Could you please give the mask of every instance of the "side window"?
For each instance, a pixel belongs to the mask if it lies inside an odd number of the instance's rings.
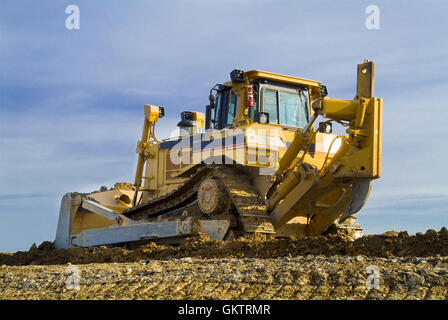
[[[216,105],[214,113],[214,129],[220,128],[219,127],[219,122],[221,110],[222,95],[220,92],[216,97]]]
[[[297,90],[289,89],[273,89],[265,88],[263,91],[262,103],[263,112],[269,113],[269,123],[293,127],[305,127],[308,121],[308,91],[301,89]]]
[[[307,113],[306,98],[303,93],[298,93],[300,94],[289,92],[279,91],[280,119],[280,124],[288,126],[301,127],[305,127],[307,123],[308,119]]]
[[[237,101],[237,97],[232,91],[231,95],[231,99],[230,104],[229,113],[227,116],[227,125],[231,124],[233,120],[233,119],[236,115],[236,107]]]
[[[257,109],[257,103],[258,102],[254,101],[254,106],[249,108],[248,112],[248,116],[253,122],[255,118],[255,112]]]
[[[277,101],[277,91],[275,90],[268,89],[264,89],[263,94],[263,112],[265,112],[269,113],[269,123],[278,124],[278,120]]]

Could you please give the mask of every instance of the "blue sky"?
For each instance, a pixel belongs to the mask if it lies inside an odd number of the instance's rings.
[[[352,99],[355,91],[356,65],[366,58],[376,61],[376,96],[384,99],[383,162],[382,178],[375,181],[370,199],[357,217],[367,233],[377,233],[392,229],[416,232],[448,225],[448,175],[446,170],[448,102],[448,49],[447,30],[448,3],[444,1],[224,1],[127,1],[121,0],[21,1],[1,0],[0,9],[0,251],[26,250],[35,242],[54,239],[60,201],[63,194],[70,191],[88,192],[118,181],[132,181],[136,162],[135,146],[143,122],[143,103],[165,105],[167,116],[158,123],[159,137],[166,137],[177,122],[181,111],[187,109],[202,110],[206,104],[209,90],[215,83],[226,81],[232,69],[258,69],[318,80],[326,83],[331,97]],[[372,3],[380,8],[380,30],[368,30],[364,24],[366,17],[365,8]],[[67,30],[65,8],[74,3],[80,8],[80,30]]]

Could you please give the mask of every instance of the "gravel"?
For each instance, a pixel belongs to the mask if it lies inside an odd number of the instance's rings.
[[[337,256],[330,257],[320,256],[302,256],[286,259],[204,259],[190,258],[144,261],[131,263],[111,263],[75,265],[27,266],[0,266],[0,299],[447,299],[448,277],[448,258],[442,257],[383,259],[376,258]],[[369,267],[378,270],[378,287],[368,271]]]
[[[0,253],[0,299],[444,299],[448,299],[448,231],[444,228],[438,232],[431,230],[410,237],[406,232],[388,232],[381,235],[366,236],[353,242],[337,234],[310,238],[261,241],[254,239],[240,239],[227,242],[210,240],[204,235],[187,239],[178,247],[158,245],[151,243],[132,249],[121,247],[107,247],[61,250],[54,250],[50,242],[45,242],[25,252]]]

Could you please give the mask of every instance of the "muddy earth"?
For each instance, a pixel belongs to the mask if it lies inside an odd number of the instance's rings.
[[[448,299],[448,230],[444,227],[438,232],[431,230],[411,236],[404,232],[387,232],[381,235],[369,235],[353,241],[341,234],[306,238],[262,241],[258,239],[239,239],[227,242],[211,240],[205,235],[188,238],[178,246],[167,246],[151,243],[131,249],[122,247],[54,250],[51,242],[45,242],[38,246],[33,246],[28,252],[0,253],[0,299]]]

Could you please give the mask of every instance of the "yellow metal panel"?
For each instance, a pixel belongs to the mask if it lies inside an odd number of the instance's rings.
[[[151,105],[144,105],[144,113],[147,120],[153,123],[158,121],[159,115],[160,110],[159,106]]]
[[[376,103],[377,105],[375,109],[376,110],[375,115],[373,132],[374,136],[374,142],[373,149],[374,147],[373,157],[374,161],[373,166],[373,174],[375,178],[380,178],[381,174],[382,140],[382,99],[376,99]]]
[[[357,97],[359,98],[363,97],[364,98],[370,98],[374,97],[374,86],[375,66],[374,62],[365,61],[364,63],[358,64],[357,69]]]
[[[150,146],[151,153],[153,156],[147,159],[146,165],[145,182],[145,189],[152,190],[154,191],[157,190],[158,183],[158,179],[159,173],[158,175],[160,161],[161,155],[160,156],[159,144],[154,144]]]
[[[322,82],[306,79],[285,75],[268,72],[257,70],[251,70],[244,73],[249,79],[257,79],[259,78],[271,80],[279,82],[299,85],[303,85],[309,87],[319,87]]]
[[[341,159],[340,168],[335,172],[335,176],[342,177],[352,177],[379,178],[381,171],[381,131],[382,99],[370,99],[369,103],[366,110],[366,117],[363,128],[357,130],[353,130],[352,137],[353,140],[359,140],[359,148],[356,148],[353,144],[350,152]]]
[[[203,128],[204,126],[204,121],[205,117],[204,113],[200,112],[193,112],[193,120],[196,121],[196,126],[199,128]]]
[[[345,120],[349,121],[355,118],[358,109],[359,103],[355,100],[350,100],[334,99],[325,97],[323,101],[323,115],[328,118],[340,120]]]
[[[165,185],[166,181],[166,176],[165,172],[166,170],[166,166],[165,157],[160,157],[159,154],[160,150],[159,149],[159,145],[157,145],[157,157],[155,158],[158,162],[158,166],[156,170],[155,171],[156,182],[158,187],[158,189],[161,187],[159,186]],[[159,190],[157,192],[160,197]]]
[[[115,225],[115,222],[106,218],[83,209],[79,209],[74,216],[72,222],[70,226],[70,234],[77,234],[84,230],[91,229],[96,229],[108,227]]]
[[[107,190],[109,191],[98,192],[90,194],[89,197],[93,199],[97,202],[106,207],[112,210],[116,211],[120,213],[129,208],[130,203],[133,196],[133,190]],[[125,200],[125,202],[122,201]]]

